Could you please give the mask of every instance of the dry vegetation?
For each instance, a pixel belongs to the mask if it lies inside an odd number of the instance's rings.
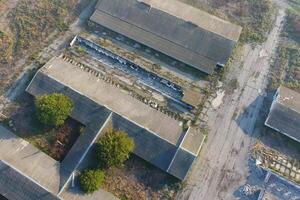
[[[174,199],[176,195],[178,190],[182,187],[182,183],[178,180],[172,177],[166,173],[149,164],[136,156],[132,155],[130,159],[126,161],[123,168],[118,168],[114,167],[106,170],[106,177],[104,184],[102,188],[112,193],[116,196],[123,200],[145,200],[149,199],[156,200],[160,199],[169,200]]]
[[[278,51],[278,55],[272,67],[272,74],[270,88],[273,89],[277,88],[280,85],[284,85],[299,92],[300,92],[300,15],[298,11],[292,9],[287,12],[287,15],[284,28],[282,32],[282,39],[279,45]]]
[[[70,12],[74,6],[77,0],[41,0],[37,1],[25,0],[21,0],[15,9],[12,13],[12,21],[11,26],[16,36],[16,52],[19,54],[24,54],[28,50],[35,47],[40,46],[41,42],[45,41],[49,35],[51,33],[55,30],[60,31],[65,31],[68,27],[67,23],[70,19]]]
[[[37,1],[27,0],[8,0],[6,1],[0,0],[0,20],[2,24],[0,24],[0,92],[1,95],[23,69],[26,63],[27,59],[35,55],[45,46],[61,32],[67,29],[69,24],[74,17],[73,13],[73,9],[77,1],[78,0],[41,0]]]
[[[13,47],[13,43],[12,38],[10,34],[2,31],[0,29],[0,65],[3,64],[10,64],[12,60]],[[1,70],[0,72],[1,74]]]

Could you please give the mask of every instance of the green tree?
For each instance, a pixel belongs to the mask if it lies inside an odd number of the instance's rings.
[[[37,116],[40,122],[47,125],[52,125],[57,126],[63,124],[66,119],[71,112],[73,108],[74,105],[71,99],[63,94],[55,93],[54,94],[39,96],[35,101],[35,105],[37,112]]]
[[[102,170],[96,169],[98,170],[84,170],[82,174],[81,174],[79,178],[80,184],[81,189],[86,193],[92,193],[100,188],[104,182],[105,176],[104,172]]]
[[[110,131],[106,132],[104,136],[100,138],[100,139],[96,144],[96,157],[98,161],[100,166],[102,167],[121,166],[125,160],[129,159],[129,154],[134,150],[134,146],[135,146],[133,139],[128,136],[125,132],[121,131],[109,130]]]

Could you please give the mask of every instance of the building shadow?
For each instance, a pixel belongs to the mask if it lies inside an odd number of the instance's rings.
[[[264,118],[261,112],[264,99],[264,96],[260,95],[251,103],[246,107],[244,109],[242,113],[240,113],[236,119],[236,122],[241,129],[242,129],[244,133],[250,136],[255,136],[254,134],[254,130],[258,125],[262,125],[264,121]]]
[[[276,91],[277,90],[269,90],[271,91],[267,91],[264,95],[260,95],[255,98],[248,106],[244,108],[243,112],[240,113],[236,119],[236,122],[241,129],[242,129],[244,133],[252,137],[257,137],[264,131],[265,127],[264,123],[269,113],[270,107],[272,103],[273,97]]]

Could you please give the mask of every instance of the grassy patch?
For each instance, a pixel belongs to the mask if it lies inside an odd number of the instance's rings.
[[[0,30],[0,63],[5,64],[10,63],[12,59],[13,43],[12,36],[8,33],[4,32]]]
[[[281,48],[281,52],[280,54],[283,61],[287,66],[286,70],[286,74],[284,78],[284,84],[293,89],[297,89],[300,90],[300,51],[299,47],[289,46],[285,47],[283,47]]]

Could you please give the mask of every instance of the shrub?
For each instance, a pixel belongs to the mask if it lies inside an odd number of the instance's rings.
[[[56,93],[49,95],[45,95],[38,97],[35,101],[35,105],[37,112],[37,116],[40,122],[47,125],[52,125],[57,126],[63,124],[66,119],[71,112],[73,108],[73,104],[72,100],[68,97],[62,94]]]
[[[101,187],[104,181],[105,175],[103,171],[98,169],[99,170],[86,170],[81,174],[79,178],[80,184],[81,189],[86,193],[92,193],[97,190]]]
[[[96,147],[96,156],[100,166],[102,167],[121,166],[125,160],[129,159],[129,155],[133,150],[135,145],[133,139],[130,138],[126,133],[122,131],[118,131],[110,130],[97,142]]]

